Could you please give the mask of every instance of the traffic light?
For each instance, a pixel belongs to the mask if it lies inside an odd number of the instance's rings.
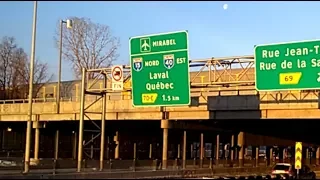
[[[302,142],[296,142],[295,147],[295,169],[301,169],[302,155]]]

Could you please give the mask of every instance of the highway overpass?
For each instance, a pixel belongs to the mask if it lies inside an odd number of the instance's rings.
[[[199,71],[191,73],[191,105],[182,107],[168,107],[164,108],[154,107],[136,108],[132,107],[131,99],[130,76],[126,80],[125,90],[121,93],[103,89],[99,80],[89,82],[93,89],[107,93],[106,119],[109,125],[117,123],[118,127],[114,127],[114,134],[120,133],[118,129],[131,121],[144,127],[146,123],[157,124],[162,137],[162,129],[188,129],[203,132],[208,132],[211,138],[224,133],[227,139],[231,140],[237,134],[240,145],[266,145],[270,146],[274,144],[283,145],[294,145],[295,140],[299,140],[313,144],[319,144],[318,139],[310,139],[315,135],[316,129],[304,133],[305,138],[293,135],[299,133],[301,129],[306,129],[320,117],[318,91],[293,91],[259,92],[255,90],[254,83],[253,56],[244,56],[242,57],[212,58],[201,61],[203,66]],[[70,130],[78,123],[80,111],[80,89],[81,85],[79,81],[68,82],[70,87],[65,89],[66,97],[62,97],[59,114],[55,100],[56,84],[52,83],[43,87],[41,97],[34,100],[33,111],[34,128],[38,129],[48,124],[55,124],[57,129],[67,128],[67,123]],[[0,103],[0,123],[16,122],[24,123],[27,119],[27,100],[7,100]],[[102,104],[97,96],[87,96],[85,105],[93,104],[86,111],[85,120],[100,121]],[[296,126],[297,131],[290,131],[289,124],[300,121],[304,118],[304,122]],[[276,136],[287,139],[287,141],[272,139],[266,136]],[[248,131],[256,135],[243,134]],[[166,120],[163,122],[163,114],[166,114]],[[71,130],[76,132],[77,127]],[[267,130],[258,127],[269,128]],[[283,123],[285,119],[290,120]],[[264,136],[257,136],[259,133]],[[237,63],[238,67],[234,68]],[[118,142],[117,138],[113,139]],[[320,151],[317,156],[318,159]]]
[[[183,107],[166,107],[165,110],[169,115],[169,119],[173,120],[186,119],[202,120],[215,119],[269,119],[278,118],[282,119],[299,118],[315,118],[319,117],[319,96],[318,91],[311,90],[303,91],[287,91],[259,92],[255,90],[254,73],[254,61],[253,56],[241,56],[237,57],[216,58],[201,60],[197,60],[190,64],[194,66],[200,63],[202,69],[190,73],[191,91],[191,105]],[[79,120],[78,116],[80,109],[80,92],[81,82],[76,81],[62,83],[62,93],[60,113],[57,115],[56,92],[56,83],[51,83],[43,87],[35,101],[33,108],[34,118],[40,121],[52,121]],[[125,90],[122,92],[112,92],[110,89],[111,85],[109,81],[106,91],[103,89],[101,80],[93,80],[88,82],[88,86],[92,86],[91,89],[106,92],[107,96],[107,120],[160,120],[162,117],[161,111],[159,107],[140,108],[132,106],[131,91],[130,73],[125,71],[127,75],[125,85]],[[10,100],[0,101],[0,121],[25,121],[28,109],[25,99],[19,100]],[[87,111],[92,112],[89,119],[96,119],[96,113],[101,111],[101,99],[92,105]],[[87,96],[85,105],[88,105],[97,100],[98,96]]]

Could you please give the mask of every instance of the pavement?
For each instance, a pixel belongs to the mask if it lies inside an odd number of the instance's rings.
[[[189,179],[246,179],[271,179],[267,172],[262,172],[258,173],[254,172],[242,172],[249,170],[246,168],[231,168],[236,171],[232,172],[231,173],[230,168],[221,168],[220,170],[200,169],[179,170],[175,169],[163,170],[141,170],[137,171],[129,170],[108,170],[100,171],[89,169],[82,169],[85,171],[78,173],[74,171],[77,169],[63,169],[57,170],[56,174],[52,174],[52,171],[43,169],[37,170],[33,170],[27,175],[17,174],[12,171],[0,171],[0,179],[32,179],[30,178],[37,179],[93,179],[97,178],[101,179],[124,178],[150,179],[176,179],[180,178]],[[320,171],[314,171],[317,175],[317,179],[320,179]],[[220,171],[223,169],[229,171],[221,173]]]
[[[268,173],[256,173],[258,174],[252,173],[239,173],[237,174],[215,174],[212,176],[204,176],[200,178],[205,179],[272,179],[269,175],[268,177]],[[320,171],[314,171],[316,174],[316,179],[320,179]]]
[[[260,164],[260,168],[253,168],[251,163],[246,165],[248,166],[243,168],[237,167],[229,167],[221,164],[211,169],[208,168],[208,164],[204,165],[204,169],[197,166],[188,164],[186,170],[181,170],[181,167],[174,166],[170,166],[165,170],[157,170],[155,171],[151,164],[139,161],[139,166],[135,168],[135,172],[132,168],[132,161],[113,161],[112,169],[108,164],[104,164],[106,169],[100,171],[96,168],[97,164],[88,161],[86,166],[90,166],[87,168],[82,168],[80,173],[76,172],[75,162],[69,160],[65,161],[63,160],[57,165],[60,167],[54,170],[53,167],[52,160],[46,160],[45,163],[39,166],[31,166],[30,173],[22,175],[22,163],[17,163],[18,166],[10,166],[10,163],[3,163],[8,165],[8,167],[0,167],[0,179],[8,178],[12,179],[16,178],[21,179],[27,179],[31,178],[42,179],[58,179],[62,178],[81,179],[86,179],[101,178],[105,179],[112,178],[150,178],[157,179],[166,177],[169,178],[192,178],[215,179],[240,179],[244,178],[267,179],[269,167],[265,167],[264,164]],[[320,170],[315,167],[314,169],[317,176],[320,180]],[[65,167],[67,161],[72,163]],[[122,167],[118,169],[117,167]]]
[[[259,173],[241,172],[215,173],[208,171],[199,172],[191,173],[187,171],[177,170],[158,170],[156,171],[150,170],[132,171],[126,170],[115,171],[109,172],[105,171],[101,172],[100,171],[94,172],[84,172],[78,173],[74,172],[70,173],[55,174],[41,174],[40,171],[35,171],[30,174],[17,176],[16,174],[13,174],[5,176],[0,175],[0,179],[60,179],[97,179],[95,178],[104,179],[111,179],[115,178],[120,179],[125,178],[148,179],[182,179],[180,178],[187,179],[255,179],[259,180],[264,179],[272,179],[267,173]],[[320,170],[315,173],[320,174]],[[320,179],[320,176],[317,176],[317,179]]]
[[[208,168],[208,164],[204,164],[204,168],[199,169],[199,165],[190,165],[195,162],[189,162],[186,170],[181,170],[180,166],[171,165],[165,170],[154,170],[154,166],[150,162],[140,161],[136,164],[140,165],[133,170],[132,167],[132,161],[112,161],[112,167],[106,162],[104,171],[99,171],[97,162],[86,162],[87,168],[82,168],[81,172],[76,172],[76,161],[60,160],[57,164],[57,169],[54,170],[52,160],[45,160],[38,166],[31,166],[30,172],[27,174],[22,174],[22,163],[16,163],[20,165],[10,167],[10,162],[7,167],[0,167],[0,179],[28,179],[32,178],[39,179],[92,179],[97,178],[101,179],[118,178],[150,178],[157,179],[166,177],[171,179],[176,178],[207,178],[211,179],[214,178],[233,179],[239,177],[247,177],[266,176],[266,173],[269,168],[261,164],[259,168],[253,168],[251,163],[246,165],[248,166],[242,168],[238,167],[231,167],[224,164],[220,164],[211,169]]]
[[[256,173],[249,173],[253,171],[257,171],[260,169],[254,168],[221,168],[211,169],[207,168],[197,169],[188,169],[184,170],[178,169],[154,170],[148,169],[150,170],[143,169],[129,170],[118,169],[99,171],[97,169],[93,169],[89,168],[85,169],[81,172],[76,172],[76,169],[72,168],[73,169],[58,169],[54,172],[48,169],[42,169],[32,170],[27,174],[21,174],[21,171],[14,170],[4,171],[0,171],[0,179],[28,179],[32,178],[39,179],[93,179],[97,178],[101,179],[118,178],[171,178],[183,178],[206,177],[212,177],[212,175],[226,176],[232,174],[236,175],[243,174],[247,175],[252,174],[258,174]]]

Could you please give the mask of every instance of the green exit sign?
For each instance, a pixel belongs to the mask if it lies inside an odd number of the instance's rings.
[[[131,38],[129,43],[130,49],[131,78],[132,80],[132,97],[134,106],[167,106],[190,105],[190,88],[189,67],[188,44],[188,35],[187,31],[180,31],[178,32],[174,32],[134,37]]]
[[[305,41],[263,45],[259,45],[255,47],[255,67],[256,85],[256,89],[260,91],[296,90],[320,89],[320,40],[314,40],[310,41]]]

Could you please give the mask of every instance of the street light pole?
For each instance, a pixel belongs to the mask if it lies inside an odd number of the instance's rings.
[[[64,21],[62,20],[60,20],[60,39],[59,44],[60,42],[59,49],[59,54],[58,71],[58,78],[57,93],[56,100],[57,114],[61,113],[60,112],[60,101],[61,95],[60,91],[61,85],[61,75],[62,53],[62,45],[63,33],[62,35],[63,31],[63,25]]]
[[[29,88],[28,107],[28,115],[27,128],[26,137],[25,156],[24,169],[24,173],[28,173],[29,172],[30,154],[31,136],[32,120],[32,108],[33,88],[33,83],[34,67],[35,53],[36,43],[36,39],[37,11],[37,1],[34,1],[33,20],[32,40],[31,49],[30,65],[29,82]]]
[[[63,38],[63,24],[65,23],[67,24],[67,28],[72,28],[72,21],[70,20],[65,21],[61,20],[60,21],[60,33],[59,50],[59,56],[58,73],[58,80],[57,91],[56,100],[57,114],[61,113],[60,112],[60,108],[61,90],[61,74],[62,58],[62,54],[63,42],[62,44]]]

